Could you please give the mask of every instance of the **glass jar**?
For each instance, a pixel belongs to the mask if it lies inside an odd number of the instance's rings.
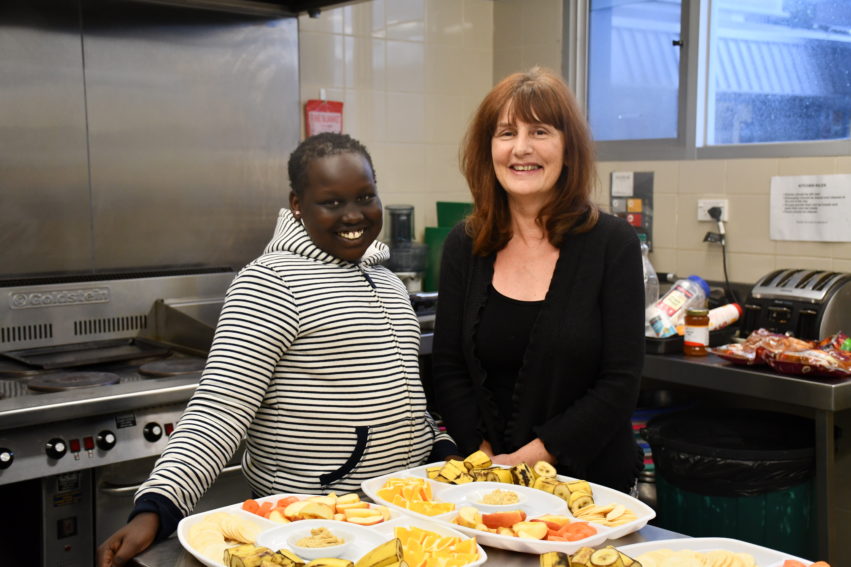
[[[685,316],[684,325],[684,335],[683,350],[684,354],[692,356],[706,356],[708,352],[707,348],[709,344],[709,313],[708,309],[688,309]]]

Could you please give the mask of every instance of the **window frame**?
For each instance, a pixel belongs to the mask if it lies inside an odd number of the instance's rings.
[[[750,144],[698,145],[698,140],[705,140],[708,117],[707,65],[701,63],[707,61],[709,50],[709,17],[712,0],[682,0],[681,17],[681,45],[679,76],[680,86],[678,96],[677,138],[596,142],[597,159],[604,161],[719,159],[750,158],[830,157],[851,155],[851,139],[818,141],[761,143]],[[588,68],[590,0],[563,0],[563,75],[575,93],[579,102],[588,114]]]

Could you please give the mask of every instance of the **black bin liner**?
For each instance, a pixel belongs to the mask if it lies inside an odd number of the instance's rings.
[[[733,497],[754,495],[785,490],[807,481],[814,473],[814,426],[811,419],[765,411],[733,409],[699,409],[661,415],[650,420],[642,434],[651,446],[656,472],[672,485],[685,490],[704,495]]]

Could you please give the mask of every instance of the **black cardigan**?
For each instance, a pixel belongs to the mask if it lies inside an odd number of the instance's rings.
[[[583,234],[565,237],[546,298],[532,330],[514,394],[515,410],[506,425],[504,437],[498,437],[496,404],[489,390],[482,385],[487,378],[474,349],[476,328],[492,277],[495,255],[481,257],[472,255],[472,241],[464,232],[463,223],[455,227],[446,239],[442,255],[433,356],[434,389],[438,410],[463,455],[475,451],[486,437],[496,453],[511,453],[537,437],[557,459],[558,472],[628,492],[642,466],[643,455],[634,438],[631,419],[638,398],[644,351],[644,292],[641,253],[636,231],[620,218],[603,213],[594,228]]]

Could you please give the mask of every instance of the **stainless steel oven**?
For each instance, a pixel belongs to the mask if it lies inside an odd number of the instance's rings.
[[[0,459],[0,500],[9,511],[9,525],[0,532],[5,549],[3,563],[57,567],[93,565],[95,546],[126,521],[137,485],[148,475],[197,384],[226,289],[234,274],[229,270],[209,270],[102,276],[93,279],[71,278],[0,282]],[[249,497],[250,491],[240,472],[238,453],[196,509],[210,509]]]

